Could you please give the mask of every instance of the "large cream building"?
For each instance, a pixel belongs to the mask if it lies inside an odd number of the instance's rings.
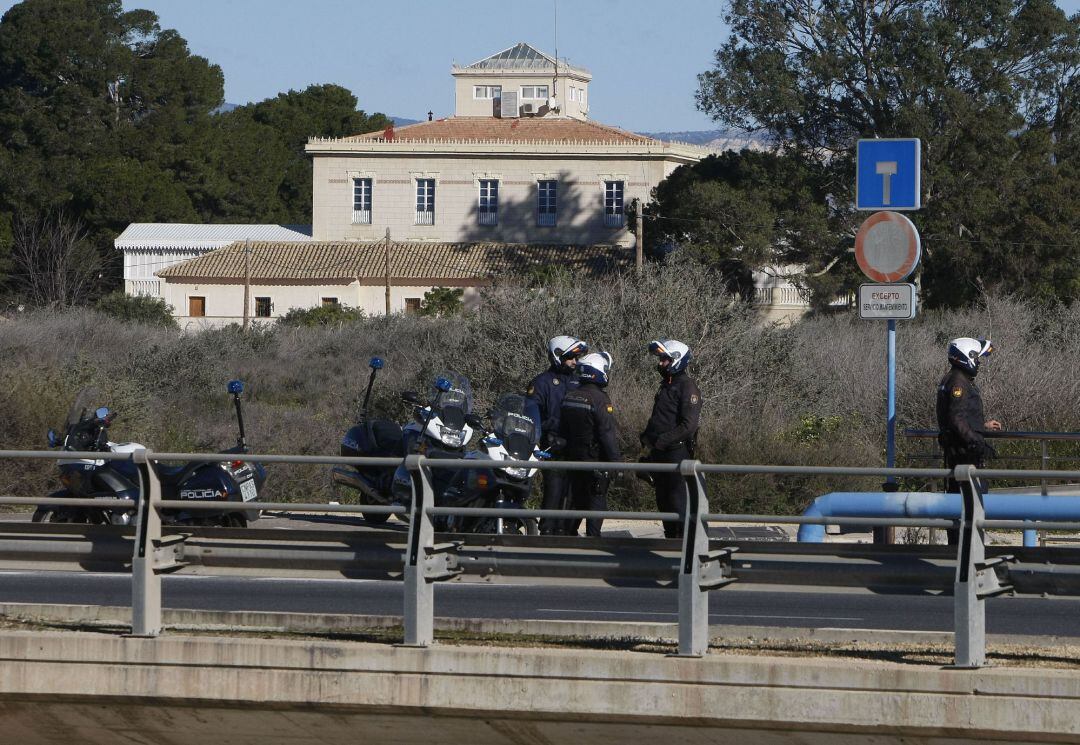
[[[626,223],[626,209],[636,200],[647,201],[653,188],[680,165],[696,162],[708,152],[695,146],[663,142],[587,119],[589,73],[521,43],[470,65],[452,67],[456,96],[454,116],[340,139],[312,139],[305,150],[314,158],[312,237],[315,241],[378,240],[389,230],[393,239],[442,242],[489,242],[632,246],[635,240]]]

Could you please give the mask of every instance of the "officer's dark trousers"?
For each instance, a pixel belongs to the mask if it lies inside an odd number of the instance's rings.
[[[568,504],[567,481],[567,472],[554,470],[544,470],[541,477],[543,490],[542,509],[562,510],[567,508]],[[540,521],[540,533],[546,535],[562,535],[569,533],[570,525],[568,520],[546,518]]]
[[[679,522],[663,522],[665,537],[674,538],[682,537],[686,511],[686,479],[680,474],[676,473],[652,473],[658,511],[665,512],[678,512]],[[647,460],[654,463],[678,463],[691,457],[685,445],[669,450],[663,451],[652,449]]]
[[[971,455],[964,451],[958,452],[946,450],[944,454],[944,467],[950,469],[963,464],[973,465],[978,468],[983,466],[982,459]],[[959,482],[952,478],[947,478],[945,484],[946,493],[961,493],[961,487]],[[948,545],[959,545],[959,530],[954,528],[946,530]],[[987,492],[987,483],[981,479],[976,479],[974,484],[984,496]]]
[[[571,508],[577,510],[604,511],[608,508],[606,498],[608,483],[607,478],[592,471],[574,471],[567,474],[569,489]],[[585,520],[586,526],[586,534],[591,537],[601,537],[602,518],[590,518]],[[569,534],[576,535],[580,520],[575,519],[570,521],[570,527]]]

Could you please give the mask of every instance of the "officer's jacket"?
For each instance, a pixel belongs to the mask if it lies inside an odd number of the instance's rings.
[[[985,423],[985,418],[981,396],[972,376],[958,368],[954,367],[942,379],[937,389],[936,402],[936,409],[939,432],[939,442],[944,450],[966,451],[976,454],[982,454],[987,447],[982,433]]]
[[[579,385],[579,381],[576,376],[553,366],[533,379],[527,388],[526,393],[530,401],[534,402],[539,412],[539,418],[538,425],[541,433],[554,433],[558,431],[559,419],[562,400],[567,391],[577,389]]]
[[[694,380],[684,372],[671,376],[665,376],[655,397],[652,412],[641,438],[643,443],[658,450],[670,450],[682,445],[692,449],[699,425],[702,402],[700,391]]]
[[[560,456],[567,460],[577,460],[621,461],[622,457],[617,440],[617,430],[613,407],[605,389],[591,382],[585,382],[575,389],[566,392],[562,400],[558,434],[568,442]]]

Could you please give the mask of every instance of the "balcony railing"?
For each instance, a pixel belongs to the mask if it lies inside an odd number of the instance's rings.
[[[371,210],[353,210],[352,217],[352,224],[372,224],[372,214]]]
[[[135,296],[140,296],[159,297],[161,293],[160,290],[160,280],[154,279],[128,279],[129,294]]]
[[[623,213],[617,213],[613,214],[607,212],[604,216],[604,226],[614,228],[623,227],[625,221]]]
[[[494,210],[490,211],[483,211],[479,212],[479,224],[486,226],[493,226],[498,224],[498,212]]]
[[[537,225],[543,227],[551,227],[556,225],[556,213],[552,212],[548,212],[546,213],[538,213],[537,218]]]
[[[435,215],[434,211],[416,211],[416,225],[435,225]]]

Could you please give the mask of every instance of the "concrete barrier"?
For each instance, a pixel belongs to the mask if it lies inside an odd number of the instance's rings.
[[[897,664],[712,654],[703,659],[674,658],[641,652],[441,645],[426,649],[337,641],[168,635],[154,640],[81,632],[0,631],[0,713],[5,741],[25,744],[138,742],[177,745],[367,742],[463,744],[628,743],[759,743],[1080,742],[1080,678],[1075,671],[991,668],[963,671]]]

